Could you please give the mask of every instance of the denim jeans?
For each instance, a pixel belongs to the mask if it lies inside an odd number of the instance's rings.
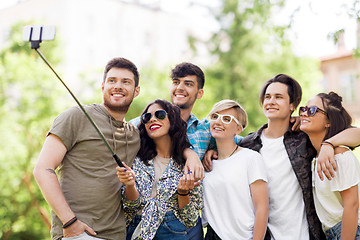
[[[165,215],[164,219],[157,230],[155,237],[152,239],[159,240],[169,240],[167,239],[176,240],[186,240],[187,238],[186,234],[187,236],[186,226],[179,221],[176,217],[173,212],[167,212]],[[138,215],[137,214],[131,223],[127,228],[127,233],[126,240],[131,240],[131,237],[140,221],[141,221],[141,216]]]
[[[187,229],[188,235],[187,234],[187,239],[192,240],[202,240],[203,238],[203,230],[201,222],[201,218],[199,216],[197,223],[193,228]]]
[[[327,240],[340,240],[341,238],[341,223],[343,222],[340,222],[338,223],[330,229],[328,229],[325,233]],[[357,228],[356,237],[355,235],[355,240],[360,240],[360,226],[358,226]]]
[[[126,240],[131,240],[131,237],[140,221],[141,221],[141,216],[139,215],[135,215],[134,219],[132,221],[128,227],[127,225],[126,232]]]

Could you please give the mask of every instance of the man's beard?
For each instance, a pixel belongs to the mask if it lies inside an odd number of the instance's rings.
[[[185,103],[181,104],[176,104],[172,103],[177,106],[181,109],[187,109],[191,108],[194,104],[197,98],[197,93],[194,97],[194,100],[190,102],[190,100]]]
[[[177,106],[181,109],[186,109],[190,108],[191,104],[187,103],[183,104],[178,105],[180,104],[174,104]]]
[[[116,106],[112,105],[109,101],[105,100],[104,101],[104,105],[110,110],[116,112],[121,112],[126,113],[128,110],[132,102],[132,100],[128,103],[126,103],[122,105]]]

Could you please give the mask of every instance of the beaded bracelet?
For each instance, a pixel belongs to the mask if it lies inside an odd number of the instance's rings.
[[[332,147],[335,151],[335,147],[331,142],[327,141],[324,141],[320,144],[323,145],[327,145],[325,144],[332,146]]]
[[[74,223],[78,220],[76,216],[74,217],[64,224],[63,227],[64,229],[68,227]]]
[[[176,193],[181,196],[185,196],[189,195],[189,190],[188,193],[184,194],[179,193],[177,189]]]

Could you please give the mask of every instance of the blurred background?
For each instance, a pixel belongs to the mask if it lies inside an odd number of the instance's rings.
[[[184,61],[192,62],[204,70],[206,79],[203,98],[196,103],[193,112],[200,118],[205,117],[214,103],[226,98],[236,100],[244,106],[249,116],[249,125],[241,135],[245,135],[254,131],[266,121],[259,103],[258,94],[263,83],[278,73],[288,74],[299,81],[303,89],[302,106],[312,96],[320,92],[335,91],[343,97],[343,102],[353,117],[355,126],[360,127],[360,68],[358,39],[360,35],[359,14],[360,6],[359,0],[302,0],[88,0],[0,0],[0,199],[0,239],[49,239],[49,209],[32,176],[32,171],[47,132],[56,116],[75,103],[66,90],[38,56],[22,38],[23,26],[31,24],[56,26],[56,37],[54,41],[42,42],[40,50],[83,104],[100,103],[102,99],[101,88],[104,67],[111,58],[121,56],[129,59],[139,66],[141,93],[134,101],[126,117],[127,121],[139,115],[147,103],[157,98],[169,100],[170,70],[177,64]]]

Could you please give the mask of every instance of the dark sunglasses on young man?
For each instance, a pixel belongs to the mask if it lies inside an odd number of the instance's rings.
[[[154,114],[157,119],[160,120],[164,120],[166,118],[167,114],[168,113],[164,110],[156,110]],[[145,124],[149,122],[153,115],[151,114],[153,113],[146,113],[142,115],[141,118],[142,123]]]
[[[312,117],[318,112],[320,112],[326,115],[327,115],[326,111],[325,111],[321,109],[316,106],[312,106],[310,107],[304,106],[306,107],[300,107],[299,110],[299,115],[303,114],[305,111],[307,116]]]

